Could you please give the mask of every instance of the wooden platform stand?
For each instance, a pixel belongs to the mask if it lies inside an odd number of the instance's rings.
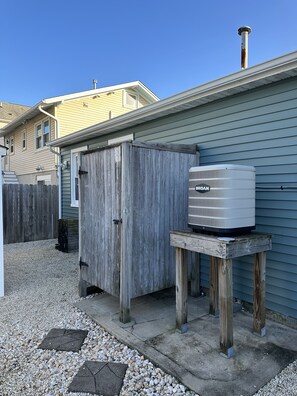
[[[221,238],[216,236],[184,231],[174,231],[170,233],[170,244],[176,248],[176,323],[177,327],[182,333],[187,331],[188,327],[187,322],[187,300],[188,296],[187,287],[188,280],[187,275],[187,250],[211,256],[211,265],[210,296],[209,313],[215,315],[219,309],[220,315],[220,346],[221,352],[229,358],[234,355],[233,340],[233,299],[232,276],[232,259],[247,255],[254,254],[254,296],[253,331],[262,336],[266,335],[265,324],[265,280],[266,252],[272,248],[271,236],[266,234],[252,233],[247,235],[230,238]]]

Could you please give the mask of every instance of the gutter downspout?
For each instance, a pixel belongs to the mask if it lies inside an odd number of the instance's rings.
[[[58,216],[60,220],[62,217],[62,201],[61,186],[62,188],[61,181],[61,154],[59,149],[59,151],[55,151],[51,146],[48,146],[51,152],[58,156]],[[56,131],[55,136],[56,134],[58,139],[59,135],[59,121],[56,117],[49,113],[44,110],[40,104],[38,107],[39,111],[43,113],[54,120],[56,123]]]

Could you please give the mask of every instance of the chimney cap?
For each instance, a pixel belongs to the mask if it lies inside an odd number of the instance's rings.
[[[247,26],[243,26],[238,29],[238,33],[240,36],[243,32],[247,32],[249,34],[251,31],[252,30],[251,27]]]

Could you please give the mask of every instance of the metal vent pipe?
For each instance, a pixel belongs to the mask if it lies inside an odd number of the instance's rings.
[[[241,69],[244,69],[248,67],[248,36],[251,31],[251,28],[248,26],[243,26],[238,29],[238,33],[241,37],[242,38],[241,47]]]

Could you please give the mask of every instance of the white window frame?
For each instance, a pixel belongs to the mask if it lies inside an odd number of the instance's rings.
[[[138,93],[134,92],[135,91],[124,90],[123,93],[123,107],[126,107],[132,109],[138,109],[139,107],[139,97]],[[127,99],[128,97],[128,95],[136,97],[135,98],[135,106],[129,104]]]
[[[71,165],[70,172],[71,184],[70,182],[71,188],[71,207],[78,207],[79,203],[79,199],[77,199],[76,192],[78,178],[79,162],[79,156],[81,152],[87,150],[88,146],[84,146],[71,150]]]
[[[36,123],[35,122],[34,128],[35,148],[36,150],[40,150],[45,148],[46,147],[46,143],[50,141],[50,134],[51,130],[50,119],[47,117],[40,121]],[[41,128],[40,145],[40,147],[37,147],[37,137],[38,139],[37,133],[37,129],[40,125]],[[48,123],[48,132],[45,133],[45,124]],[[45,136],[48,136],[47,140],[46,138],[45,140]]]
[[[9,142],[9,151],[10,155],[14,155],[15,153],[15,142],[14,135],[12,135],[11,137],[10,135]]]
[[[51,175],[42,175],[40,176],[36,176],[36,181],[38,185],[38,182],[43,181],[44,181],[44,184],[47,185],[51,185]]]
[[[23,131],[22,129],[22,149],[23,151],[27,149],[27,132],[25,128]]]

